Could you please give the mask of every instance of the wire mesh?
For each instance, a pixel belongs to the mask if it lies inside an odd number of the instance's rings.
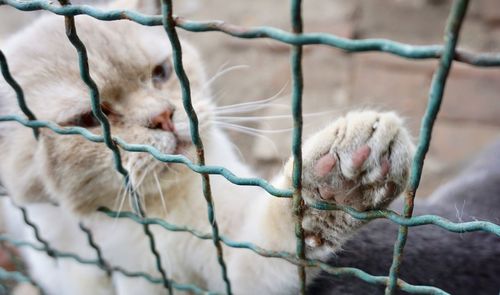
[[[318,267],[331,275],[356,277],[368,283],[386,286],[386,294],[394,294],[396,289],[415,294],[448,294],[443,290],[430,286],[420,286],[412,285],[398,278],[398,272],[403,254],[409,227],[431,224],[456,233],[483,231],[500,236],[500,225],[485,221],[477,221],[456,223],[435,215],[412,216],[414,197],[419,184],[425,157],[430,143],[434,122],[438,114],[448,73],[454,60],[479,67],[500,67],[500,53],[473,53],[456,49],[459,34],[469,0],[454,0],[447,23],[444,45],[416,46],[383,39],[351,40],[324,33],[302,33],[301,0],[290,0],[292,31],[288,32],[272,27],[262,27],[246,28],[218,21],[192,21],[174,16],[171,0],[162,0],[162,15],[152,16],[126,10],[104,10],[84,5],[72,5],[69,1],[60,0],[61,6],[42,0],[30,1],[0,0],[0,5],[8,5],[22,11],[45,10],[65,17],[67,37],[78,53],[81,79],[88,85],[92,112],[101,124],[102,135],[97,135],[81,127],[62,127],[52,122],[37,119],[25,103],[22,89],[10,73],[6,58],[0,50],[0,66],[4,78],[17,94],[18,104],[25,116],[11,115],[0,116],[0,122],[14,121],[32,129],[37,138],[39,128],[47,128],[60,135],[79,135],[91,141],[105,144],[113,154],[115,169],[123,175],[125,186],[134,198],[134,212],[115,212],[105,208],[98,209],[101,213],[113,218],[129,219],[143,226],[143,230],[150,242],[150,249],[155,258],[158,276],[127,270],[109,264],[103,256],[89,229],[81,222],[80,228],[87,236],[87,242],[96,253],[96,259],[89,259],[55,249],[45,240],[35,224],[30,221],[27,211],[19,207],[26,224],[34,230],[38,244],[13,239],[0,233],[0,241],[7,242],[16,247],[25,247],[44,252],[55,259],[71,259],[83,264],[95,265],[110,275],[117,272],[129,277],[140,277],[154,284],[162,284],[171,294],[173,289],[187,291],[197,294],[219,294],[191,284],[181,284],[169,278],[162,265],[160,254],[155,247],[155,239],[148,226],[155,225],[172,232],[187,232],[200,239],[212,240],[216,251],[226,294],[232,293],[222,249],[222,244],[230,247],[250,250],[262,256],[282,259],[298,266],[301,295],[306,293],[306,267]],[[430,87],[428,107],[422,122],[417,152],[414,158],[403,215],[389,210],[379,210],[360,212],[350,207],[317,201],[304,201],[301,196],[302,95],[303,79],[301,64],[303,46],[321,44],[352,52],[379,51],[410,59],[440,59]],[[217,31],[231,36],[245,39],[268,38],[291,45],[290,61],[292,72],[292,110],[294,122],[292,148],[294,162],[292,191],[277,189],[263,179],[239,177],[224,167],[205,165],[203,144],[199,136],[197,115],[192,105],[189,80],[184,71],[181,45],[177,36],[176,27],[193,32]],[[152,146],[129,143],[111,134],[109,122],[101,109],[98,89],[89,73],[88,59],[84,45],[78,37],[73,17],[82,13],[103,21],[128,20],[147,26],[163,26],[169,38],[173,53],[174,69],[181,84],[183,104],[189,118],[192,141],[196,147],[198,156],[195,164],[184,156],[164,154]],[[321,210],[341,210],[359,220],[388,219],[400,226],[398,237],[394,247],[393,261],[388,276],[374,276],[360,269],[348,267],[333,267],[323,262],[305,258],[304,236],[301,224],[302,213],[305,206]],[[293,212],[296,218],[296,230],[297,242],[296,253],[270,251],[251,243],[231,240],[219,233],[210,186],[210,175],[221,175],[234,184],[261,187],[274,197],[293,198]],[[148,218],[142,209],[139,195],[130,184],[128,172],[122,165],[119,148],[129,152],[148,153],[161,162],[183,164],[202,176],[203,192],[206,201],[211,233],[205,233],[180,225],[171,224],[161,219]],[[28,275],[0,269],[0,280],[35,283]]]

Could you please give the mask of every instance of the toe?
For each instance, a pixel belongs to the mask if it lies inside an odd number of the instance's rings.
[[[316,176],[321,177],[323,177],[330,173],[333,169],[335,165],[337,160],[335,156],[333,154],[329,153],[319,159],[314,168]]]
[[[371,149],[368,145],[364,145],[358,149],[353,153],[352,158],[352,162],[353,168],[358,169],[360,169],[363,165],[370,155],[371,151]]]

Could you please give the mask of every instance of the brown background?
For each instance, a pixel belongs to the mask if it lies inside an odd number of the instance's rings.
[[[379,53],[351,54],[324,46],[306,46],[304,53],[304,74],[305,78],[304,109],[306,114],[317,114],[305,117],[306,135],[330,121],[336,116],[352,109],[375,108],[381,110],[396,110],[405,118],[416,139],[420,122],[425,109],[431,78],[436,65],[436,60],[414,61]],[[500,136],[500,69],[483,69],[455,64],[445,92],[444,103],[435,128],[418,195],[425,196],[456,173],[485,145]],[[387,38],[413,44],[441,44],[444,26],[451,1],[427,0],[313,0],[304,2],[304,27],[306,32],[327,32],[350,38]],[[214,84],[214,90],[220,105],[259,100],[280,94],[275,104],[285,105],[247,115],[264,116],[289,113],[290,83],[289,50],[287,46],[271,40],[241,40],[218,33],[191,33],[181,32],[182,36],[198,46],[206,60],[206,70],[211,77],[222,69],[242,65],[246,66],[221,77]],[[177,1],[176,14],[197,20],[218,19],[244,26],[267,25],[289,30],[289,2],[284,0],[230,0],[185,0]],[[471,0],[459,47],[475,51],[500,51],[500,3],[496,0]],[[291,133],[262,133],[267,139],[230,132],[245,160],[268,177],[277,170],[290,152]],[[38,13],[20,13],[8,7],[0,7],[0,41],[34,18]],[[286,129],[291,127],[291,118],[253,122],[246,126],[262,129]]]

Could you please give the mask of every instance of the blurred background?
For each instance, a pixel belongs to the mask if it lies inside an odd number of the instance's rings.
[[[229,132],[244,159],[268,179],[278,171],[290,153],[291,134],[290,99],[291,76],[289,61],[289,46],[267,39],[242,40],[219,33],[190,33],[179,30],[183,38],[195,44],[203,55],[208,76],[218,76],[212,86],[219,105],[223,106],[275,97],[266,109],[236,115],[250,117],[232,123],[242,126],[231,126]],[[425,110],[432,75],[437,64],[436,60],[415,61],[380,53],[362,53],[352,54],[324,46],[305,46],[303,60],[305,84],[304,96],[305,136],[350,110],[372,108],[379,110],[395,110],[404,117],[416,141],[421,119]],[[445,91],[444,103],[435,126],[418,196],[427,196],[438,186],[460,171],[461,167],[486,145],[500,135],[500,68],[476,68],[455,63]],[[325,32],[348,38],[387,38],[406,43],[424,45],[442,43],[444,26],[452,1],[442,0],[316,0],[303,2],[304,26],[305,32]],[[222,20],[242,26],[272,26],[289,30],[289,2],[284,0],[225,1],[177,0],[174,7],[175,14],[194,20]],[[474,51],[500,51],[500,2],[496,0],[476,0],[471,2],[458,47]],[[0,48],[3,41],[37,16],[37,12],[22,13],[5,6],[0,6]],[[72,1],[76,3],[92,3],[100,1]]]

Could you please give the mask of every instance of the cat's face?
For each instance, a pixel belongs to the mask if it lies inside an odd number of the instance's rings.
[[[192,158],[193,150],[190,138],[188,120],[182,105],[181,88],[173,69],[170,43],[163,29],[145,27],[126,21],[104,22],[85,17],[76,17],[77,32],[88,50],[90,73],[99,88],[102,108],[110,120],[113,135],[121,138],[130,143],[149,144],[168,154],[183,154]],[[39,21],[13,38],[5,51],[14,75],[25,91],[28,104],[38,118],[55,122],[62,126],[78,126],[86,128],[97,134],[101,134],[100,124],[91,114],[88,88],[80,76],[76,51],[64,33],[64,18],[51,15]],[[62,136],[44,128],[38,143],[33,146],[38,172],[43,176],[45,189],[51,195],[75,195],[74,198],[82,198],[82,206],[86,207],[86,196],[93,195],[96,200],[102,199],[106,196],[119,194],[123,181],[113,167],[111,152],[102,144],[95,144],[79,136]],[[156,179],[162,177],[162,186],[174,183],[182,185],[182,174],[187,173],[186,168],[179,165],[169,165],[156,161],[149,154],[122,152],[123,164],[130,172],[132,181],[143,194],[158,193],[159,188]],[[183,58],[185,69],[190,80],[193,105],[199,116],[201,137],[209,137],[213,106],[200,58],[192,47],[183,42]],[[3,109],[14,110],[15,97],[6,84],[0,84],[1,97],[9,107]],[[112,206],[116,204],[103,203],[98,205]]]

